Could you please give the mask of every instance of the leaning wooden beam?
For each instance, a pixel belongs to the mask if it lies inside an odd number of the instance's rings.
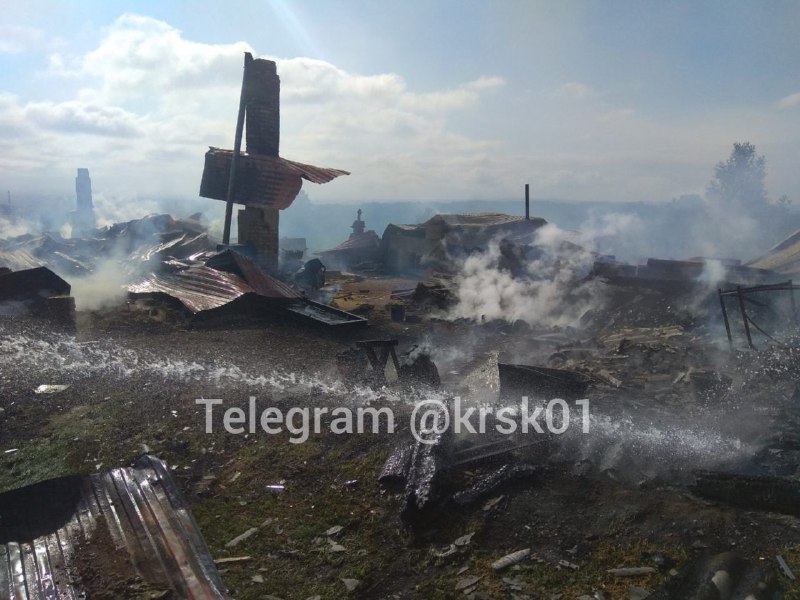
[[[243,79],[242,83],[234,146],[226,197],[226,209],[223,236],[223,244],[228,245],[230,242],[230,234],[236,176],[236,169],[241,149],[245,115],[247,71],[249,65],[253,60],[252,56],[248,51],[244,55]]]

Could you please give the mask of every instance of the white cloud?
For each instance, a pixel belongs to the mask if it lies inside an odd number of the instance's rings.
[[[777,106],[782,109],[786,109],[795,107],[800,105],[800,92],[794,93],[782,98],[778,101]]]
[[[49,71],[85,85],[71,99],[60,102],[27,102],[11,97],[0,97],[0,126],[18,127],[14,148],[34,140],[53,177],[55,168],[66,179],[78,162],[90,168],[99,186],[104,185],[108,196],[133,189],[145,194],[178,193],[189,197],[197,193],[205,148],[210,145],[231,147],[245,51],[254,51],[247,43],[208,44],[191,41],[166,22],[127,13],[112,23],[98,46],[81,57],[54,52],[49,59]],[[421,93],[410,90],[404,79],[395,73],[360,74],[347,72],[327,62],[306,58],[276,59],[282,90],[282,154],[293,159],[351,170],[354,175],[327,185],[336,197],[437,195],[451,186],[460,168],[468,172],[478,166],[495,142],[470,138],[454,131],[449,117],[479,104],[484,95],[505,85],[500,77],[483,76],[452,89]],[[17,158],[0,164],[33,171],[45,165]],[[310,192],[315,198],[321,190],[315,186]],[[466,182],[474,179],[469,175],[459,178]]]
[[[581,100],[593,99],[599,96],[599,93],[589,85],[574,81],[572,82],[568,82],[561,85],[552,91],[552,97],[558,99]]]
[[[778,168],[795,156],[800,126],[787,121],[785,111],[745,110],[653,114],[635,101],[641,96],[635,84],[603,90],[575,80],[557,85],[532,78],[520,82],[485,73],[437,89],[415,90],[399,73],[354,73],[325,61],[303,57],[275,58],[282,84],[281,154],[291,159],[350,170],[353,174],[322,187],[307,185],[314,200],[501,198],[518,196],[524,182],[531,182],[533,195],[582,199],[665,200],[683,193],[703,191],[716,162],[725,158],[733,141],[749,138],[768,158],[769,174],[786,173],[774,188],[774,195],[792,192],[798,181],[792,167]],[[207,146],[232,146],[245,50],[258,54],[248,43],[209,44],[192,41],[166,22],[127,13],[111,24],[96,47],[83,54],[71,54],[55,44],[46,51],[50,63],[41,79],[61,76],[51,98],[32,100],[0,91],[0,178],[11,188],[32,183],[55,186],[69,195],[76,166],[90,167],[97,192],[104,191],[109,201],[117,196],[196,196]],[[789,107],[800,100],[793,94],[778,102]]]
[[[44,37],[41,31],[35,28],[10,25],[0,25],[0,54],[18,54],[36,49],[42,42]]]
[[[67,101],[58,104],[50,102],[33,102],[26,105],[23,111],[24,117],[34,124],[44,129],[49,129],[71,133],[81,133],[105,136],[122,137],[137,137],[143,134],[140,124],[142,118],[117,107],[89,104],[78,101]]]

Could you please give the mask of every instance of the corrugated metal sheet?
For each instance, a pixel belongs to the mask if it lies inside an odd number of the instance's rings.
[[[35,268],[44,265],[44,262],[36,258],[26,250],[17,250],[4,252],[0,250],[0,268],[6,268],[12,271],[16,271]]]
[[[162,294],[176,299],[194,314],[220,308],[247,295],[256,298],[275,300],[266,308],[281,311],[287,316],[328,326],[361,326],[369,323],[366,319],[331,307],[310,301],[289,285],[261,271],[252,261],[232,250],[227,250],[208,259],[206,265],[190,267],[170,273],[152,273],[141,282],[127,286],[130,294]]]
[[[346,171],[318,167],[285,159],[277,156],[262,155],[242,153],[237,164],[236,184],[233,201],[238,204],[267,206],[278,209],[284,209],[290,206],[301,188],[303,179],[319,184],[326,183],[341,175],[350,175]],[[233,155],[232,151],[211,147],[205,156],[205,163],[199,196],[226,201],[231,161]]]
[[[165,294],[178,300],[194,314],[221,307],[248,293],[254,293],[251,287],[237,276],[205,266],[197,266],[172,273],[152,273],[141,281],[127,286],[128,291],[132,294]]]
[[[206,265],[215,269],[228,272],[238,276],[246,282],[256,294],[269,298],[282,298],[286,299],[301,298],[302,294],[287,284],[276,278],[270,276],[263,271],[254,263],[243,255],[231,250],[226,250],[206,260]]]
[[[164,462],[152,456],[142,456],[132,467],[115,469],[109,472],[50,480],[0,495],[0,598],[11,600],[77,600],[102,594],[106,597],[127,597],[138,589],[155,597],[163,590],[164,596],[196,600],[226,600],[230,597],[217,571],[201,533]]]
[[[143,280],[128,286],[128,291],[133,294],[165,294],[177,299],[194,314],[221,307],[246,294],[253,294],[272,299],[300,299],[302,295],[290,286],[266,274],[247,258],[229,249],[209,259],[205,265],[195,266],[170,273],[152,273]]]
[[[756,268],[773,270],[782,273],[792,274],[796,273],[800,273],[800,230],[798,230],[771,249],[764,255],[748,263],[748,266]]]
[[[298,174],[308,181],[317,184],[322,184],[327,183],[340,176],[349,175],[350,173],[346,171],[337,169],[317,167],[312,165],[280,158],[291,171]]]

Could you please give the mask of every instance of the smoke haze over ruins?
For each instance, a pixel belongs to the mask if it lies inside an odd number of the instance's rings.
[[[109,3],[66,5],[35,1],[5,6],[0,38],[0,61],[4,74],[0,98],[0,184],[13,195],[70,192],[75,167],[87,166],[106,199],[196,197],[204,145],[231,147],[243,51],[276,60],[282,81],[283,156],[345,167],[354,176],[311,192],[313,202],[361,202],[373,200],[499,200],[519,197],[522,183],[531,182],[533,198],[559,198],[571,201],[668,201],[683,194],[703,194],[714,164],[726,156],[734,140],[750,140],[767,158],[767,187],[771,197],[796,196],[800,174],[793,164],[800,148],[800,83],[797,78],[800,44],[791,26],[800,16],[797,3],[778,2],[765,6],[743,2],[615,3],[612,7],[586,3],[507,2],[501,5],[409,2],[388,12],[353,2],[336,5],[274,1],[259,6],[234,2],[222,20],[211,3],[138,3],[134,14]]]

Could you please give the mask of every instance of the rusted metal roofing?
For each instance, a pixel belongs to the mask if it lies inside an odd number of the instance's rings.
[[[256,306],[272,311],[284,311],[280,314],[297,319],[337,327],[361,326],[369,323],[366,319],[331,307],[310,301],[289,285],[261,271],[254,263],[244,256],[231,250],[227,250],[208,259],[205,265],[188,267],[169,273],[152,273],[143,280],[126,288],[132,295],[159,294],[174,298],[194,314],[217,309],[246,296],[257,299],[274,301],[267,306],[262,303]]]
[[[201,533],[164,462],[152,456],[143,456],[130,467],[82,476],[70,476],[46,481],[0,495],[0,598],[11,600],[77,600],[102,594],[106,597],[128,597],[125,591],[145,590],[154,597],[172,597],[196,600],[226,600],[230,597],[220,577]]]
[[[349,172],[337,169],[323,168],[288,160],[277,156],[241,153],[237,164],[236,181],[233,200],[237,204],[267,206],[278,209],[284,209],[291,205],[301,188],[303,179],[319,184],[326,183],[342,175],[349,175]],[[233,151],[210,147],[205,156],[205,163],[199,196],[226,201],[228,183]]]
[[[151,273],[141,281],[127,286],[128,292],[135,295],[142,294],[164,294],[178,300],[194,314],[221,307],[248,293],[253,293],[253,289],[237,276],[204,266],[196,266],[173,273]]]
[[[302,294],[287,284],[267,274],[248,258],[237,252],[226,250],[206,260],[206,265],[215,269],[228,272],[238,276],[246,282],[256,294],[269,298],[301,298]]]
[[[140,282],[128,286],[128,291],[133,294],[165,294],[178,300],[194,314],[221,307],[247,294],[255,294],[266,298],[291,300],[302,298],[302,294],[287,284],[261,271],[252,261],[240,254],[231,250],[227,250],[208,259],[205,265],[194,266],[168,273],[152,273]]]

